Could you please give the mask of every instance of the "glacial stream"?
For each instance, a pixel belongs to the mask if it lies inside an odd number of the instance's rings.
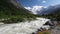
[[[13,24],[4,24],[0,25],[0,34],[31,34],[33,32],[37,31],[38,28],[39,30],[42,26],[44,28],[45,26],[47,30],[49,28],[48,24],[47,26],[42,25],[45,24],[48,20],[49,22],[49,19],[41,18],[35,18],[37,19],[29,22],[28,21],[19,23]]]

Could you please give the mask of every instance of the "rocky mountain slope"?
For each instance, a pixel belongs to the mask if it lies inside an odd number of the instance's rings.
[[[37,11],[37,14],[47,14],[45,15],[49,14],[52,14],[56,12],[57,12],[58,9],[60,9],[60,5],[57,5],[53,6],[48,6],[47,8],[43,8],[39,11]]]
[[[8,21],[9,23],[10,21],[11,20],[13,20],[11,22],[14,21],[21,21],[25,19],[23,18],[29,18],[27,19],[31,18],[35,18],[35,15],[31,14],[31,12],[20,5],[17,1],[18,0],[0,0],[0,19],[5,19],[12,18],[9,20]],[[0,20],[0,21],[1,21],[2,20]]]
[[[46,8],[44,8],[40,11],[37,12],[39,16],[40,15],[42,17],[51,19],[55,20],[60,21],[60,5],[56,5],[54,6],[50,6]]]
[[[19,4],[16,0],[1,0],[0,3],[0,11],[3,11],[4,9],[4,13],[6,11],[10,12],[8,11],[12,12],[13,12],[13,11],[17,13],[17,12],[23,12],[28,13],[28,10],[25,9],[20,5]],[[18,14],[19,14],[20,13],[18,13]],[[23,14],[24,13],[22,13],[22,14]]]
[[[55,13],[44,15],[43,13],[42,17],[47,17],[45,18],[53,19],[59,21],[60,21],[60,8],[55,11],[57,12],[53,12]]]

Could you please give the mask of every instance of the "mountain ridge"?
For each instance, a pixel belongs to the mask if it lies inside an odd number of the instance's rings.
[[[56,5],[52,6],[48,6],[47,8],[43,8],[39,11],[37,11],[37,14],[47,14],[45,15],[50,14],[52,14],[56,12],[60,7],[60,5]]]
[[[0,0],[0,19],[4,19],[3,23],[4,22],[8,23],[6,22],[10,23],[10,22],[12,23],[24,21],[27,19],[28,21],[30,18],[35,19],[36,16],[35,15],[31,13],[32,12],[26,9],[18,3],[17,4],[17,0]],[[8,20],[5,20],[6,19]]]

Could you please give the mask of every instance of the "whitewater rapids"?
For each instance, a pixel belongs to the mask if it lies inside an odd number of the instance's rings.
[[[37,29],[41,28],[39,27],[44,27],[43,24],[45,24],[48,20],[49,22],[49,19],[41,18],[35,18],[37,19],[29,22],[28,21],[19,23],[13,24],[4,24],[0,25],[0,34],[31,34],[33,32],[37,31]],[[48,28],[48,27],[49,26],[45,27]]]

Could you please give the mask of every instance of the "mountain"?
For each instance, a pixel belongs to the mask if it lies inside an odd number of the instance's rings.
[[[42,14],[41,17],[42,17],[54,20],[60,21],[60,5],[58,5],[54,6],[58,8],[54,9],[52,14],[46,14],[48,15]]]
[[[37,14],[46,14],[46,15],[55,13],[60,7],[60,5],[57,5],[53,6],[48,6],[47,8],[43,8],[39,11],[37,11]]]
[[[18,3],[17,0],[0,0],[0,19],[3,19],[6,20],[2,22],[12,22],[10,23],[14,22],[14,23],[18,21],[23,21],[25,17],[27,19],[34,18],[36,18],[34,17],[36,16],[30,13],[32,12],[26,9],[22,6],[20,6],[22,5]]]
[[[44,17],[52,19],[51,18],[57,19],[55,20],[60,21],[60,8],[56,11],[58,12],[52,13],[54,14],[44,15]]]
[[[39,17],[42,17],[54,20],[60,21],[60,5],[56,5],[54,6],[50,6],[46,8],[42,8],[41,10],[37,12],[39,14],[36,14],[41,16]]]
[[[12,14],[14,13],[14,16],[17,13],[17,14],[25,14],[25,13],[29,13],[30,12],[24,8],[20,5],[17,2],[16,0],[2,0],[0,1],[0,13],[1,11],[4,11],[3,13],[5,12],[9,12],[8,14],[11,13]],[[15,13],[14,13],[15,12]]]

